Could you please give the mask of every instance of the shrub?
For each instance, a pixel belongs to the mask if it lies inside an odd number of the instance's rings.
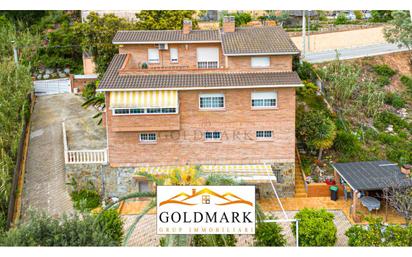
[[[334,216],[333,214],[328,212],[324,209],[317,210],[305,208],[300,211],[295,215],[295,219],[299,219],[299,246],[334,246],[337,239],[336,235],[337,229],[333,222]],[[294,235],[296,234],[296,225],[294,222],[291,227]]]
[[[412,78],[404,75],[402,76],[401,76],[400,80],[405,86],[411,95],[412,93]]]
[[[94,190],[82,189],[78,191],[72,191],[71,196],[73,203],[74,208],[81,211],[89,211],[100,206],[100,196],[98,192]]]
[[[376,84],[381,87],[383,87],[390,84],[390,78],[385,76],[380,76],[382,75],[378,76],[376,80]]]
[[[341,130],[337,132],[336,138],[335,138],[333,147],[339,152],[340,152],[346,155],[353,156],[358,152],[361,150],[361,146],[360,142],[357,137],[357,136],[350,132],[346,132],[346,131]]]
[[[87,84],[84,88],[82,92],[82,96],[87,100],[92,98],[95,95],[96,91],[96,82],[91,82]]]
[[[122,244],[123,238],[123,222],[118,211],[113,209],[110,209],[103,212],[99,215],[96,215],[96,221],[97,225],[102,232],[107,236],[111,238],[118,245]]]
[[[311,80],[315,77],[313,65],[311,63],[304,61],[301,63],[297,60],[295,63],[295,69],[302,81],[303,80]]]
[[[286,244],[286,240],[281,232],[282,232],[282,229],[280,225],[274,222],[258,222],[255,233],[254,238],[255,236],[255,245],[258,246],[285,246]]]
[[[405,101],[399,94],[395,93],[387,93],[385,96],[385,103],[394,107],[397,109],[399,109],[405,107]]]
[[[412,246],[412,226],[402,227],[398,225],[391,225],[385,226],[382,222],[381,218],[366,217],[365,219],[369,222],[368,226],[355,225],[348,229],[345,234],[349,238],[348,242],[349,246]]]
[[[412,134],[412,128],[411,124],[408,124],[408,122],[404,120],[395,114],[387,111],[385,111],[376,116],[376,117],[374,121],[374,126],[377,128],[384,131],[389,124],[393,125],[395,131],[398,132],[403,129],[408,129]]]
[[[304,87],[302,87],[297,90],[297,94],[305,98],[306,97],[315,95],[319,88],[313,83],[312,82],[308,82],[304,81]]]
[[[390,77],[389,78],[396,74],[396,71],[391,68],[387,65],[386,64],[382,64],[380,65],[375,65],[374,64],[373,69],[378,75],[386,77]]]
[[[115,227],[105,222],[112,222],[112,224],[122,225],[118,222],[113,222],[113,219],[102,218],[96,223],[96,217],[85,213],[81,218],[77,215],[71,216],[65,216],[59,219],[53,218],[43,213],[32,213],[27,223],[21,224],[16,228],[11,229],[0,238],[0,245],[3,246],[120,246],[119,236],[112,232],[106,234],[105,228],[109,226],[112,230]],[[114,231],[120,231],[117,227]]]
[[[345,14],[346,13],[340,12],[336,19],[334,23],[335,23],[335,25],[345,24],[349,23],[349,21]]]
[[[196,234],[198,235],[194,235],[192,239],[191,246],[199,246],[203,247],[208,246],[235,246],[237,241],[234,235],[230,234],[226,235],[218,235],[220,234],[212,235],[206,235]]]

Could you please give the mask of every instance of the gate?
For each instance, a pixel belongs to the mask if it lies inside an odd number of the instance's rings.
[[[71,87],[69,78],[64,78],[62,79],[42,80],[38,80],[33,82],[34,86],[34,90],[36,95],[48,95],[53,94],[70,93],[71,91]]]

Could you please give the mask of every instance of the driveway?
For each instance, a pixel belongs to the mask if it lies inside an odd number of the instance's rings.
[[[62,132],[62,122],[64,121],[69,124],[69,127],[76,127],[76,124],[90,124],[97,124],[93,117],[97,112],[92,108],[85,109],[80,106],[84,100],[81,97],[70,94],[60,94],[55,95],[41,96],[37,97],[35,106],[31,119],[31,132],[26,169],[25,180],[22,197],[22,215],[23,219],[26,217],[29,209],[35,209],[44,211],[55,217],[65,213],[69,213],[73,211],[71,200],[69,195],[66,189],[64,169],[63,143]],[[91,130],[100,135],[105,131],[101,128],[95,125]],[[105,142],[105,139],[98,141]]]

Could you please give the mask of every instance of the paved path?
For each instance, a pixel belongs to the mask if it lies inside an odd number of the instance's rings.
[[[392,53],[396,52],[407,51],[407,48],[398,48],[397,45],[391,44],[375,44],[377,45],[372,45],[350,48],[338,49],[339,55],[340,60],[360,58],[364,57],[380,55]],[[331,50],[327,51],[308,53],[306,55],[305,60],[312,63],[319,63],[323,62],[332,61],[336,59],[336,50]]]
[[[156,235],[156,216],[152,214],[149,215],[146,215],[138,222],[132,235],[128,242],[127,246],[159,246],[159,240],[164,235]],[[334,222],[337,228],[337,241],[335,246],[348,246],[348,239],[344,234],[351,226],[351,224],[342,211],[336,210],[328,210],[335,215]],[[286,222],[280,224],[282,228],[282,233],[287,241],[287,246],[296,246],[295,238],[290,227],[291,223]],[[252,246],[253,242],[253,237],[249,235],[237,235],[237,242],[236,246]],[[138,215],[123,215],[122,217],[124,221],[126,232]],[[284,218],[282,211],[271,211],[270,214],[274,217],[280,219]],[[286,211],[288,218],[293,218],[298,211]]]
[[[62,122],[65,120],[77,120],[82,117],[90,119],[96,113],[91,109],[84,110],[80,105],[83,101],[81,97],[70,94],[58,94],[60,95],[41,96],[37,98],[32,117],[31,134],[28,153],[28,158],[24,184],[23,188],[22,209],[23,221],[27,214],[29,209],[37,209],[42,210],[53,216],[58,216],[64,213],[69,213],[73,211],[71,200],[67,192],[65,183],[62,130]]]

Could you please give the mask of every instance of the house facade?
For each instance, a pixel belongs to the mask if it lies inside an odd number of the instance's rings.
[[[268,177],[278,184],[285,196],[293,195],[294,183],[295,137],[295,89],[302,85],[298,75],[292,71],[292,58],[300,52],[280,27],[258,27],[236,28],[233,17],[225,17],[222,30],[192,30],[191,21],[184,21],[183,30],[165,31],[119,31],[113,39],[113,43],[119,45],[119,53],[113,58],[97,90],[106,94],[106,110],[103,119],[107,132],[108,155],[109,165],[113,168],[121,168],[158,167],[186,165],[202,165],[211,169],[223,170],[230,174],[240,174],[252,183],[264,182],[268,188]],[[263,165],[264,169],[257,169]]]

